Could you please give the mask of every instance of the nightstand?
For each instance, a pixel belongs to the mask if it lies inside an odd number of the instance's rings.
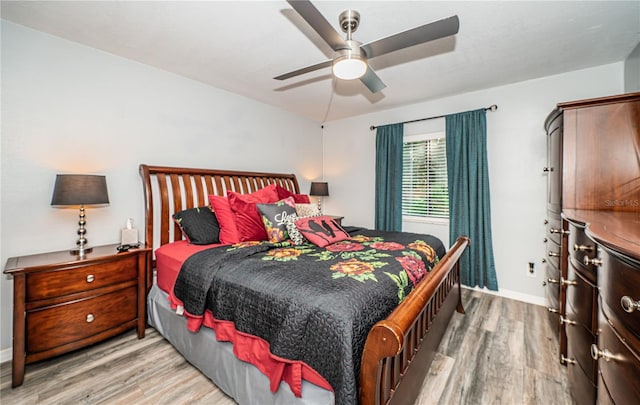
[[[9,258],[4,271],[14,279],[12,387],[17,387],[23,383],[26,364],[49,358],[99,342],[129,329],[137,328],[138,338],[144,338],[146,324],[145,275],[151,249],[143,248],[120,253],[116,251],[117,244],[95,247],[92,252],[81,258],[70,254],[69,250]]]

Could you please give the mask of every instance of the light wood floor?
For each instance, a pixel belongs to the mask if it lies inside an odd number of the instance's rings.
[[[574,404],[568,393],[565,369],[557,362],[557,342],[547,320],[544,308],[473,291],[463,290],[466,315],[455,314],[444,337],[416,404],[555,404]],[[134,331],[129,332],[101,344],[53,359],[27,366],[24,385],[11,389],[11,367],[9,362],[0,365],[0,401],[3,405],[18,404],[235,404],[198,371],[189,364],[153,329],[148,329],[145,339],[138,340]]]

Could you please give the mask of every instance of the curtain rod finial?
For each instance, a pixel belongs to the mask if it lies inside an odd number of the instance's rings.
[[[489,109],[490,111],[495,112],[498,108],[499,107],[495,104],[494,104],[490,106]]]
[[[370,130],[372,131],[376,129],[376,126],[372,126],[374,125],[370,126]]]

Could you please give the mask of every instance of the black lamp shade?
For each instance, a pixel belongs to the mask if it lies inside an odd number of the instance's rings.
[[[308,193],[312,196],[329,196],[328,187],[328,183],[326,182],[312,182],[311,184],[310,193]]]
[[[109,202],[105,176],[97,175],[83,175],[73,174],[65,175],[57,174],[51,204],[53,206],[62,206],[95,205],[108,204]]]

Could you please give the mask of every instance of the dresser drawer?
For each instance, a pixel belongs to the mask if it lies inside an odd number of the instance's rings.
[[[560,216],[554,216],[549,216],[547,226],[547,237],[558,245],[560,245],[562,237],[564,233],[562,230],[562,224]]]
[[[597,327],[597,317],[594,311],[597,304],[596,300],[597,294],[597,288],[584,278],[583,275],[576,271],[573,265],[569,265],[567,282],[566,293],[567,301],[566,316],[569,320],[574,321],[583,326],[595,334]]]
[[[558,270],[547,264],[546,268],[545,287],[545,295],[548,309],[550,313],[555,314],[559,314],[560,312],[559,296],[560,292],[559,282],[560,278],[560,274]],[[557,323],[557,315],[554,319],[554,323]]]
[[[574,360],[578,363],[573,365],[573,366],[581,368],[592,384],[595,384],[596,376],[596,363],[591,356],[591,345],[596,342],[595,336],[588,330],[579,324],[573,325],[568,324],[565,328],[567,339],[567,350],[569,358]]]
[[[28,353],[36,353],[81,340],[112,328],[137,318],[137,285],[118,291],[90,298],[44,308],[28,312],[26,320],[26,345]]]
[[[567,365],[567,377],[569,382],[571,395],[574,399],[576,404],[583,405],[595,404],[596,398],[596,387],[593,381],[594,381],[592,377],[588,376],[578,363]],[[571,345],[568,348],[568,357],[572,358],[577,355],[572,352]]]
[[[625,338],[631,340],[636,347],[640,347],[640,308],[633,308],[632,304],[640,299],[640,265],[623,256],[614,253],[605,248],[601,250],[602,265],[599,276],[599,285],[602,309],[613,326]],[[625,307],[632,312],[625,312]]]
[[[614,401],[610,394],[600,372],[598,377],[597,394],[597,401],[598,405],[615,405]]]
[[[585,264],[585,256],[590,260],[598,256],[598,252],[594,242],[585,234],[585,228],[570,222],[569,229],[570,233],[569,234],[568,245],[570,262],[581,272],[587,274],[594,284],[596,281],[597,267],[592,264]]]
[[[27,302],[49,298],[57,297],[99,288],[125,281],[137,279],[137,256],[132,255],[117,257],[117,259],[84,266],[78,266],[74,268],[64,267],[66,268],[28,274],[26,297]]]
[[[608,362],[603,358],[598,359],[598,365],[601,376],[613,400],[617,404],[637,404],[640,397],[640,381],[637,377],[640,373],[640,359],[621,339],[610,326],[605,316],[600,312],[599,324],[600,328],[597,347],[601,352],[608,351],[612,357]]]

